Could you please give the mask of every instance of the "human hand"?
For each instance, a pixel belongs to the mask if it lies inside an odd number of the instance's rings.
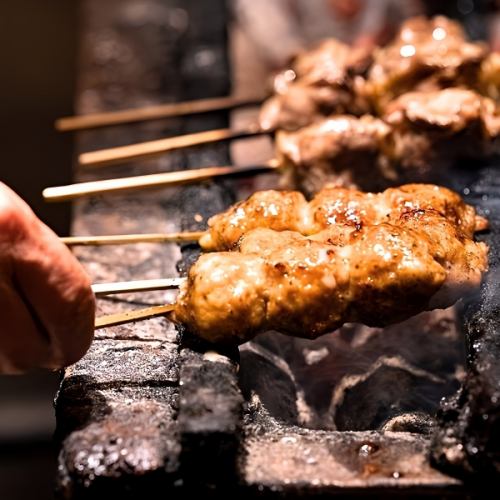
[[[37,368],[57,369],[75,362],[83,356],[89,347],[93,337],[94,325],[95,301],[88,277],[74,256],[49,228],[38,219],[26,203],[0,181],[0,373],[11,374],[20,373]]]

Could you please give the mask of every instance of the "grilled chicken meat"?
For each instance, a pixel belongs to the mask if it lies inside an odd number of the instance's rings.
[[[296,130],[330,114],[350,114],[358,116],[368,113],[383,114],[388,103],[408,91],[433,91],[451,87],[462,86],[475,89],[495,98],[499,95],[496,70],[499,62],[493,55],[488,56],[486,44],[469,41],[459,23],[438,15],[430,20],[419,16],[404,22],[397,35],[390,44],[377,50],[373,54],[361,49],[354,49],[334,39],[326,40],[313,49],[298,55],[287,69],[275,77],[273,87],[274,94],[263,106],[260,117],[260,126],[265,130]]]
[[[311,49],[303,52],[297,55],[292,62],[289,69],[294,73],[297,79],[301,79],[311,84],[320,83],[341,86],[354,76],[365,74],[369,67],[372,61],[370,52],[362,48],[353,48],[333,38],[329,38],[321,42]],[[275,80],[275,91],[279,92],[280,90],[278,82],[280,75]]]
[[[468,159],[481,160],[495,153],[497,148],[496,144],[499,132],[496,105],[490,100],[481,96],[474,91],[454,88],[430,92],[412,92],[403,95],[388,105],[384,120],[392,129],[392,149],[390,153],[392,160],[401,167],[401,177],[406,180],[422,179],[433,169],[450,167],[459,160]]]
[[[176,305],[175,318],[207,340],[215,342],[238,343],[247,341],[260,332],[274,330],[300,337],[313,338],[338,328],[347,322],[358,322],[373,326],[382,326],[401,321],[425,310],[447,307],[464,295],[477,288],[487,267],[487,246],[473,241],[473,233],[486,223],[453,192],[435,186],[411,185],[377,194],[335,189],[322,192],[309,204],[297,193],[283,193],[284,204],[279,207],[279,194],[273,192],[256,195],[246,202],[235,207],[224,216],[211,222],[211,237],[218,225],[225,236],[216,241],[214,236],[210,247],[234,248],[233,252],[219,252],[203,255],[191,269],[188,280],[182,288]],[[263,215],[261,219],[242,219],[244,212]],[[239,226],[231,224],[231,216],[237,219]],[[241,230],[243,221],[247,222],[246,231]]]
[[[383,153],[389,148],[391,128],[381,120],[368,115],[359,118],[347,115],[341,115],[328,118],[294,132],[279,131],[276,136],[276,147],[277,157],[283,167],[285,175],[284,185],[298,186],[306,193],[315,193],[328,183],[350,187],[377,190],[394,183],[397,178],[394,168]]]
[[[358,230],[366,226],[377,225],[390,220],[397,220],[407,211],[434,210],[441,214],[470,239],[477,231],[484,230],[487,226],[486,220],[476,214],[474,208],[466,204],[457,193],[439,186],[423,184],[408,184],[379,193],[366,193],[352,189],[333,187],[323,188],[311,201],[307,201],[302,193],[295,191],[277,191],[273,190],[256,192],[246,200],[236,204],[223,213],[214,216],[208,221],[209,229],[199,242],[204,251],[220,251],[231,250],[237,247],[243,235],[254,229],[263,228],[279,231],[292,231],[304,236],[311,236],[326,230],[340,230],[339,235],[343,235],[348,229]]]
[[[478,79],[477,87],[482,94],[498,101],[500,100],[500,54],[497,52],[491,52],[488,56],[482,63]]]
[[[380,119],[367,115],[360,117],[340,115],[327,118],[293,132],[279,131],[276,135],[276,154],[285,172],[284,186],[298,186],[307,193],[315,193],[328,183],[371,190],[379,190],[398,182],[429,182],[446,168],[463,159],[482,160],[498,152],[498,139],[500,135],[500,120],[495,103],[471,90],[455,88],[448,88],[443,90],[407,93],[390,103],[384,116]]]
[[[379,112],[383,111],[388,102],[406,92],[414,90],[422,90],[437,89],[460,85],[475,86],[482,63],[489,51],[484,43],[469,42],[459,24],[444,17],[438,16],[429,20],[424,18],[414,18],[404,22],[396,38],[387,46],[376,51],[365,89]]]
[[[330,39],[323,42],[313,49],[298,55],[289,68],[276,76],[274,80],[274,96],[264,103],[260,117],[260,126],[265,130],[283,129],[288,130],[295,130],[329,114],[346,113],[358,115],[368,112],[368,104],[360,90],[365,81],[361,75],[365,74],[371,61],[371,56],[366,50],[354,49],[334,39]]]

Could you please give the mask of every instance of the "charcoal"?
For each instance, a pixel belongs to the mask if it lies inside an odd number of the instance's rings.
[[[428,414],[433,413],[442,397],[452,391],[445,381],[427,372],[415,368],[408,364],[398,357],[383,357],[376,362],[366,374],[345,377],[336,388],[330,408],[333,421],[337,430],[362,430],[379,429],[389,420],[404,413],[422,409]]]
[[[86,498],[101,498],[118,495],[122,498],[136,498],[137,491],[154,499],[160,491],[169,491],[178,475],[180,447],[175,416],[177,389],[169,388],[148,388],[126,387],[105,390],[91,389],[84,390],[80,387],[72,387],[60,396],[58,404],[58,420],[64,428],[67,436],[63,439],[59,457],[58,496],[65,499]]]
[[[170,343],[99,340],[94,342],[88,354],[77,364],[67,369],[56,402],[57,431],[56,435],[62,444],[59,456],[58,494],[62,498],[99,498],[113,493],[132,498],[138,491],[153,492],[159,488],[171,488],[177,477],[179,465],[178,460],[180,445],[175,419],[177,411],[178,354],[176,345]]]
[[[267,498],[308,498],[312,496],[331,495],[355,496],[360,495],[375,496],[383,491],[383,495],[420,498],[424,495],[442,497],[444,492],[451,493],[459,491],[460,481],[448,477],[432,468],[428,460],[430,437],[425,434],[417,434],[405,432],[385,432],[369,431],[345,432],[314,430],[287,424],[272,417],[256,397],[247,403],[244,419],[243,451],[239,465],[240,479],[244,498],[262,497]]]
[[[304,406],[311,415],[301,421],[311,428],[336,429],[336,424],[332,417],[331,396],[346,380],[355,381],[370,395],[357,401],[358,405],[378,406],[383,414],[373,419],[359,407],[341,426],[342,430],[377,429],[388,419],[397,416],[399,412],[424,412],[427,416],[425,420],[432,419],[441,397],[451,394],[458,388],[464,362],[464,352],[463,337],[457,327],[455,307],[446,310],[423,313],[407,321],[384,328],[371,328],[361,325],[348,325],[337,331],[312,341],[287,337],[276,332],[269,332],[256,338],[253,342],[285,361],[293,375],[298,395],[304,394]],[[425,375],[418,391],[410,395],[405,392],[410,385],[413,389],[420,376],[409,375],[399,381],[399,386],[392,384],[392,376],[398,375],[390,370],[382,378],[380,372],[367,378],[377,360],[383,357],[398,359],[413,372]],[[387,395],[379,398],[367,388],[372,385]],[[384,380],[392,387],[388,392],[383,385]],[[389,394],[396,398],[393,406]],[[401,395],[406,402],[397,403]],[[422,420],[422,431],[426,425]],[[359,395],[357,389],[352,393]],[[436,377],[433,382],[429,378]]]
[[[178,422],[182,445],[181,462],[181,473],[186,490],[221,491],[232,488],[236,481],[236,467],[239,444],[242,406],[243,400],[237,384],[237,365],[234,360],[235,353],[230,357],[214,350],[195,350],[185,344],[181,351],[180,392]]]
[[[103,387],[127,384],[141,385],[154,384],[172,385],[178,382],[178,348],[176,344],[155,342],[140,342],[116,340],[99,340],[94,342],[91,348],[84,358],[74,365],[66,369],[62,387],[77,385],[84,387]]]
[[[246,400],[250,400],[253,395],[257,396],[262,404],[272,417],[290,424],[298,424],[297,389],[293,375],[288,365],[284,360],[258,344],[251,342],[239,348],[241,358],[239,376],[240,386]]]
[[[148,406],[151,402],[162,406],[171,408],[174,414],[178,408],[178,388],[165,386],[153,387],[144,386],[132,387],[125,385],[118,385],[113,388],[101,389],[89,386],[72,385],[59,391],[56,407],[57,429],[56,435],[60,441],[72,432],[84,428],[93,423],[102,422],[114,409],[119,408],[121,412],[128,407],[133,408],[138,403],[142,402]]]
[[[391,432],[407,432],[430,435],[436,428],[436,420],[427,413],[414,411],[416,412],[409,412],[400,414],[386,421],[381,429],[384,432],[390,431]]]
[[[489,218],[491,229],[483,238],[490,245],[490,271],[480,292],[479,296],[469,302],[464,315],[464,327],[466,335],[468,356],[466,379],[458,392],[443,402],[438,418],[439,428],[434,440],[432,455],[435,466],[448,473],[483,486],[490,484],[497,485],[500,478],[500,299],[500,184],[497,168],[484,168],[475,173],[476,177],[466,190],[471,202],[475,204]]]

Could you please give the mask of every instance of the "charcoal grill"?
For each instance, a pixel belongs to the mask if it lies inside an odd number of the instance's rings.
[[[492,229],[484,238],[491,246],[491,270],[479,295],[459,312],[466,343],[459,335],[449,346],[457,366],[466,350],[465,371],[461,384],[440,389],[449,396],[434,419],[435,400],[425,412],[405,411],[388,419],[393,403],[369,422],[353,424],[349,413],[363,411],[356,403],[368,397],[367,381],[406,377],[411,391],[417,378],[438,386],[433,374],[407,368],[395,354],[371,359],[369,369],[346,382],[347,390],[336,397],[342,404],[331,430],[307,415],[307,399],[291,367],[294,341],[270,333],[240,349],[221,351],[206,345],[161,318],[99,331],[90,352],[78,363],[65,371],[56,401],[57,437],[60,447],[57,486],[59,498],[154,498],[194,492],[219,497],[225,492],[247,497],[289,498],[314,495],[467,496],[495,483],[500,473],[500,289],[498,272],[500,241],[500,183],[495,165],[459,167],[443,182],[458,191],[490,218]],[[224,1],[127,0],[83,1],[85,23],[78,106],[81,113],[160,102],[226,95],[230,90],[226,43],[227,10]],[[203,229],[209,216],[226,208],[238,196],[238,180],[123,196],[91,198],[75,205],[73,231],[77,234],[105,234]],[[163,277],[184,274],[199,253],[195,246],[181,247],[140,244],[130,247],[78,249],[76,253],[96,282]],[[82,151],[228,125],[223,113],[80,133],[77,139],[77,150]],[[225,144],[176,152],[158,160],[99,171],[75,172],[79,181],[228,163],[229,155]],[[173,300],[168,291],[98,301],[100,315]],[[299,345],[307,364],[320,363],[327,347]],[[352,344],[354,332],[344,329],[338,341]],[[373,430],[370,422],[377,420],[383,430]]]

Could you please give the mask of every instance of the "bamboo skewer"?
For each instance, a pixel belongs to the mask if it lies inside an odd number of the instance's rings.
[[[122,282],[98,284],[92,285],[92,289],[96,297],[125,293],[152,291],[178,288],[182,283],[186,281],[186,278],[172,278],[170,279],[162,279]],[[173,311],[175,304],[166,304],[168,305],[156,306],[144,309],[115,314],[101,317],[96,319],[95,324],[95,330],[112,326],[116,326],[135,321],[161,316]]]
[[[165,315],[173,311],[175,304],[166,304],[168,305],[156,306],[144,309],[104,316],[96,318],[95,325],[96,330],[108,327],[121,325],[123,324],[141,320],[153,318]]]
[[[53,202],[65,201],[100,194],[126,192],[152,188],[168,187],[199,182],[221,176],[253,175],[273,171],[281,168],[277,160],[272,160],[263,165],[238,167],[227,166],[209,167],[200,169],[170,172],[157,174],[79,183],[70,185],[46,188],[43,192],[43,196],[46,201]]]
[[[133,281],[98,284],[92,285],[92,290],[96,297],[106,296],[125,293],[141,292],[161,290],[174,289],[179,287],[186,279],[184,278],[171,278],[169,279],[160,279]]]
[[[94,246],[117,245],[123,245],[137,243],[171,243],[196,242],[206,233],[202,232],[183,232],[179,233],[173,233],[167,234],[163,233],[143,234],[112,235],[102,236],[85,236],[63,237],[59,239],[68,246]]]
[[[101,167],[130,161],[158,156],[170,151],[205,144],[236,139],[247,138],[266,134],[270,133],[256,126],[251,126],[243,130],[220,129],[212,130],[140,143],[124,146],[84,153],[79,156],[79,164],[83,167]]]
[[[225,97],[206,99],[177,103],[148,106],[134,109],[130,109],[62,118],[56,121],[55,128],[59,131],[64,132],[98,128],[103,127],[166,118],[233,109],[246,106],[257,105],[262,102],[262,98],[245,98],[229,96]]]

